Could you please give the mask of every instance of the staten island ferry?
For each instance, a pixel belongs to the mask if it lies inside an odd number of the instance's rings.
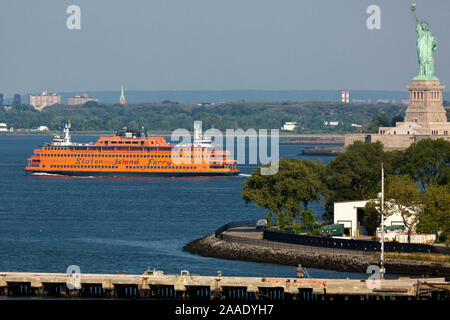
[[[211,140],[206,137],[201,137],[201,133],[195,132],[193,143],[185,144],[169,144],[164,137],[151,137],[143,130],[129,130],[125,127],[121,130],[116,131],[115,136],[111,137],[106,136],[100,137],[96,143],[76,143],[71,141],[70,122],[64,125],[63,134],[54,137],[52,141],[35,150],[33,155],[28,160],[28,164],[25,169],[27,174],[44,175],[49,174],[79,176],[162,176],[170,177],[185,176],[223,176],[236,175],[240,172],[235,160],[231,159],[229,151],[214,147]]]

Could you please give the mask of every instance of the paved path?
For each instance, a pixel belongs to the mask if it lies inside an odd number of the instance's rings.
[[[225,231],[223,234],[229,234],[227,235],[237,236],[255,239],[262,239],[262,235],[263,230],[257,229],[255,228],[257,227],[240,227],[236,228],[233,228]]]

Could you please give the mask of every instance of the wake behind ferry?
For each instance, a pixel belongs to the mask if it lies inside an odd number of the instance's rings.
[[[168,177],[189,176],[222,176],[237,175],[240,171],[236,164],[236,160],[231,159],[229,151],[219,149],[213,146],[211,139],[201,137],[201,127],[194,123],[194,138],[193,143],[181,145],[167,143],[164,137],[151,137],[142,129],[141,131],[124,129],[117,131],[114,137],[100,137],[96,143],[75,143],[71,141],[70,130],[70,122],[64,125],[63,135],[55,136],[51,142],[34,151],[33,155],[28,160],[28,164],[25,169],[27,174],[50,174],[80,176],[164,176]]]

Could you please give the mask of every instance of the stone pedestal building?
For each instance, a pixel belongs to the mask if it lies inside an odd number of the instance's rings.
[[[436,139],[441,138],[450,141],[450,122],[447,122],[446,111],[443,105],[443,93],[445,86],[441,85],[439,80],[413,80],[411,85],[407,87],[409,91],[409,103],[406,112],[404,122],[398,122],[395,127],[380,127],[377,134],[350,134],[345,136],[345,145],[347,146],[356,141],[374,142],[379,141],[387,148],[405,148],[423,139],[429,138]]]

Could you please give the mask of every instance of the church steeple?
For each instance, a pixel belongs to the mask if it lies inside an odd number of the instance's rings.
[[[121,89],[120,104],[125,104],[126,102],[124,94],[124,89],[122,85]]]

